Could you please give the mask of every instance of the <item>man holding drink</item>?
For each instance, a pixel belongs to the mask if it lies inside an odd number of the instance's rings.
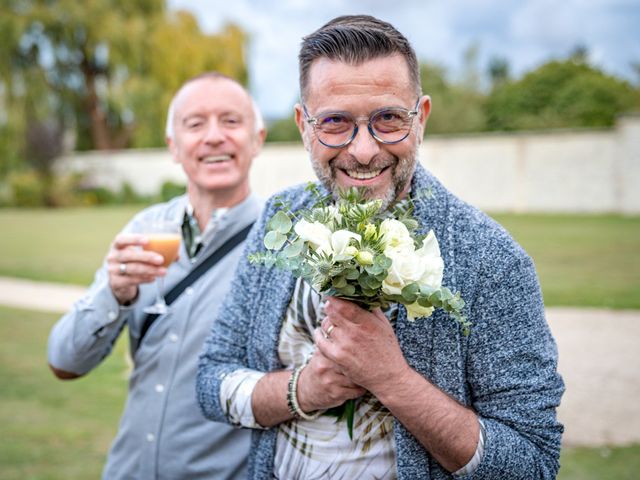
[[[127,325],[133,364],[128,397],[117,436],[111,448],[103,475],[107,479],[197,478],[244,479],[249,440],[247,432],[205,421],[195,399],[195,377],[197,357],[222,299],[229,290],[232,276],[241,254],[244,235],[261,210],[262,203],[250,193],[248,176],[250,165],[264,143],[265,132],[259,111],[246,90],[234,80],[213,71],[188,80],[176,94],[169,109],[167,124],[167,143],[175,161],[181,164],[187,176],[187,193],[162,204],[152,206],[137,214],[115,238],[105,260],[87,294],[54,326],[49,339],[48,358],[51,369],[58,378],[69,379],[83,376],[97,366],[108,355],[121,332]],[[147,314],[166,295],[152,284],[158,279],[164,279],[170,305]]]

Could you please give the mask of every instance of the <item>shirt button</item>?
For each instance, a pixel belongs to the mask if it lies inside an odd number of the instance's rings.
[[[115,320],[118,316],[118,314],[114,311],[110,311],[109,310],[108,315],[109,320]]]
[[[149,433],[148,433],[146,437],[147,441],[149,442],[153,442],[155,440],[155,436],[153,434]]]
[[[164,385],[160,384],[157,384],[155,387],[156,392],[161,393],[164,391]]]
[[[171,333],[169,336],[169,340],[174,343],[178,341],[178,335],[174,333]]]
[[[185,293],[190,296],[193,295],[193,289],[192,287],[188,287],[185,289]]]

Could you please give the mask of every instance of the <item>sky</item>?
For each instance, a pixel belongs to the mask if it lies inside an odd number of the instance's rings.
[[[298,97],[297,55],[302,37],[312,32],[334,17],[346,14],[369,14],[391,23],[411,41],[420,60],[443,66],[453,81],[463,75],[464,55],[472,47],[477,48],[477,68],[485,72],[492,57],[508,60],[511,74],[516,78],[549,60],[566,58],[578,45],[586,47],[592,64],[612,74],[640,84],[640,74],[631,66],[632,62],[640,63],[640,0],[332,0],[169,0],[169,8],[190,10],[207,33],[216,33],[227,22],[237,23],[250,37],[247,62],[250,76],[249,88],[267,119],[288,116]]]

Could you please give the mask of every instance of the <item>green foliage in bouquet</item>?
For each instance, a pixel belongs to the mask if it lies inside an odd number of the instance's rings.
[[[335,204],[331,195],[323,195],[315,184],[309,184],[306,189],[313,194],[315,201],[311,208],[292,212],[289,205],[281,201],[277,205],[280,209],[268,222],[264,243],[268,251],[252,253],[249,258],[252,263],[278,267],[291,271],[294,276],[303,278],[317,291],[325,295],[339,297],[353,302],[369,310],[379,307],[384,309],[393,302],[405,305],[410,320],[430,316],[435,308],[442,308],[460,325],[464,334],[469,335],[471,324],[462,313],[464,302],[459,293],[453,293],[441,284],[444,265],[435,236],[432,231],[423,236],[416,233],[419,225],[413,216],[414,205],[411,199],[400,201],[390,210],[381,210],[381,200],[365,200],[363,191],[353,188],[341,192]]]

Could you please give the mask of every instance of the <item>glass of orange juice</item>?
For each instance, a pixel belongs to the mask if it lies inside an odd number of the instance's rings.
[[[159,220],[145,223],[140,226],[140,233],[144,235],[148,238],[148,242],[144,249],[156,252],[163,256],[164,260],[164,267],[166,268],[177,259],[180,243],[182,238],[180,224],[176,222]],[[164,288],[164,277],[160,276],[155,279],[157,290],[155,303],[145,308],[143,312],[154,314],[166,314],[171,310],[165,301],[163,292]]]

